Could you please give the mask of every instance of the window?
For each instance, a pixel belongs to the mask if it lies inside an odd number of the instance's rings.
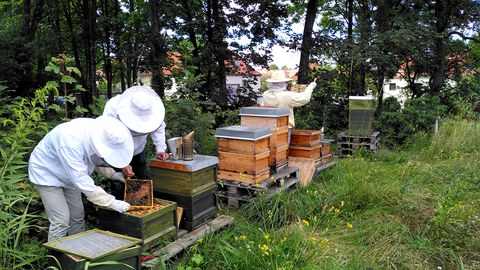
[[[397,90],[396,84],[394,83],[390,83],[389,85],[389,89],[390,91],[394,91]]]

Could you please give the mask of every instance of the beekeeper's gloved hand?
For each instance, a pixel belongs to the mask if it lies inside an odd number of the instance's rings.
[[[120,181],[124,183],[125,183],[125,179],[123,173],[121,172],[116,172],[112,174],[110,179]]]
[[[130,207],[130,204],[124,201],[118,200],[114,200],[110,205],[109,207],[113,210],[121,213],[127,212]]]

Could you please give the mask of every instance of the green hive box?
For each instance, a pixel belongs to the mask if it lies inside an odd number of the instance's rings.
[[[66,270],[81,270],[86,269],[87,262],[90,264],[87,269],[98,270],[114,270],[135,269],[139,270],[142,268],[140,258],[142,250],[140,244],[142,240],[101,230],[94,229],[88,231],[48,242],[44,244],[49,250],[49,266],[55,268]],[[110,262],[107,264],[101,264],[105,262]]]
[[[373,130],[372,126],[373,124],[375,104],[375,98],[372,96],[349,96],[349,120],[348,135],[370,136]]]

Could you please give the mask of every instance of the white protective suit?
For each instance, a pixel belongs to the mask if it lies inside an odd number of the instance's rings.
[[[289,128],[295,127],[294,112],[294,108],[302,106],[306,104],[310,101],[311,97],[313,91],[316,86],[316,82],[311,82],[303,92],[282,91],[282,89],[277,90],[273,90],[269,89],[263,93],[263,97],[262,106],[272,106],[290,109],[289,120]]]
[[[165,136],[165,131],[166,125],[164,120],[159,128],[151,133],[150,134],[154,145],[156,149],[156,153],[165,152],[167,148]],[[117,108],[118,108],[118,103],[120,99],[120,95],[116,95],[118,96],[113,97],[106,103],[104,108],[103,115],[107,116],[111,116],[119,119]],[[133,140],[134,144],[134,156],[140,153],[144,150],[146,143],[148,134],[139,135],[132,133]]]
[[[103,160],[95,154],[90,138],[91,126],[95,124],[94,119],[82,118],[78,118],[66,123],[62,123],[56,127],[45,136],[34,149],[31,155],[28,168],[30,181],[36,185],[47,186],[52,186],[78,190],[88,197],[92,195],[97,188],[93,180],[90,176],[95,168],[97,166],[106,164]],[[96,203],[102,206],[109,206],[114,197],[105,193],[104,199]]]

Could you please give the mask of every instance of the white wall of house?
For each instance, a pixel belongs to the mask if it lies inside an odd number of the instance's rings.
[[[408,84],[406,80],[405,80],[401,77],[396,77],[385,79],[385,81],[383,87],[383,99],[393,96],[394,97],[403,105],[407,97],[406,92],[405,94],[405,89],[407,89]],[[427,77],[419,77],[416,82],[421,84],[424,86],[428,86],[429,78]]]
[[[256,92],[260,97],[261,95],[261,90],[260,92],[261,82],[261,75],[255,76],[254,78],[254,82],[256,83],[250,82],[252,80],[251,79],[241,75],[227,75],[226,78],[226,82],[227,86],[230,90],[232,96],[235,96],[238,88],[244,87],[247,85],[245,84],[251,83],[252,90]]]

